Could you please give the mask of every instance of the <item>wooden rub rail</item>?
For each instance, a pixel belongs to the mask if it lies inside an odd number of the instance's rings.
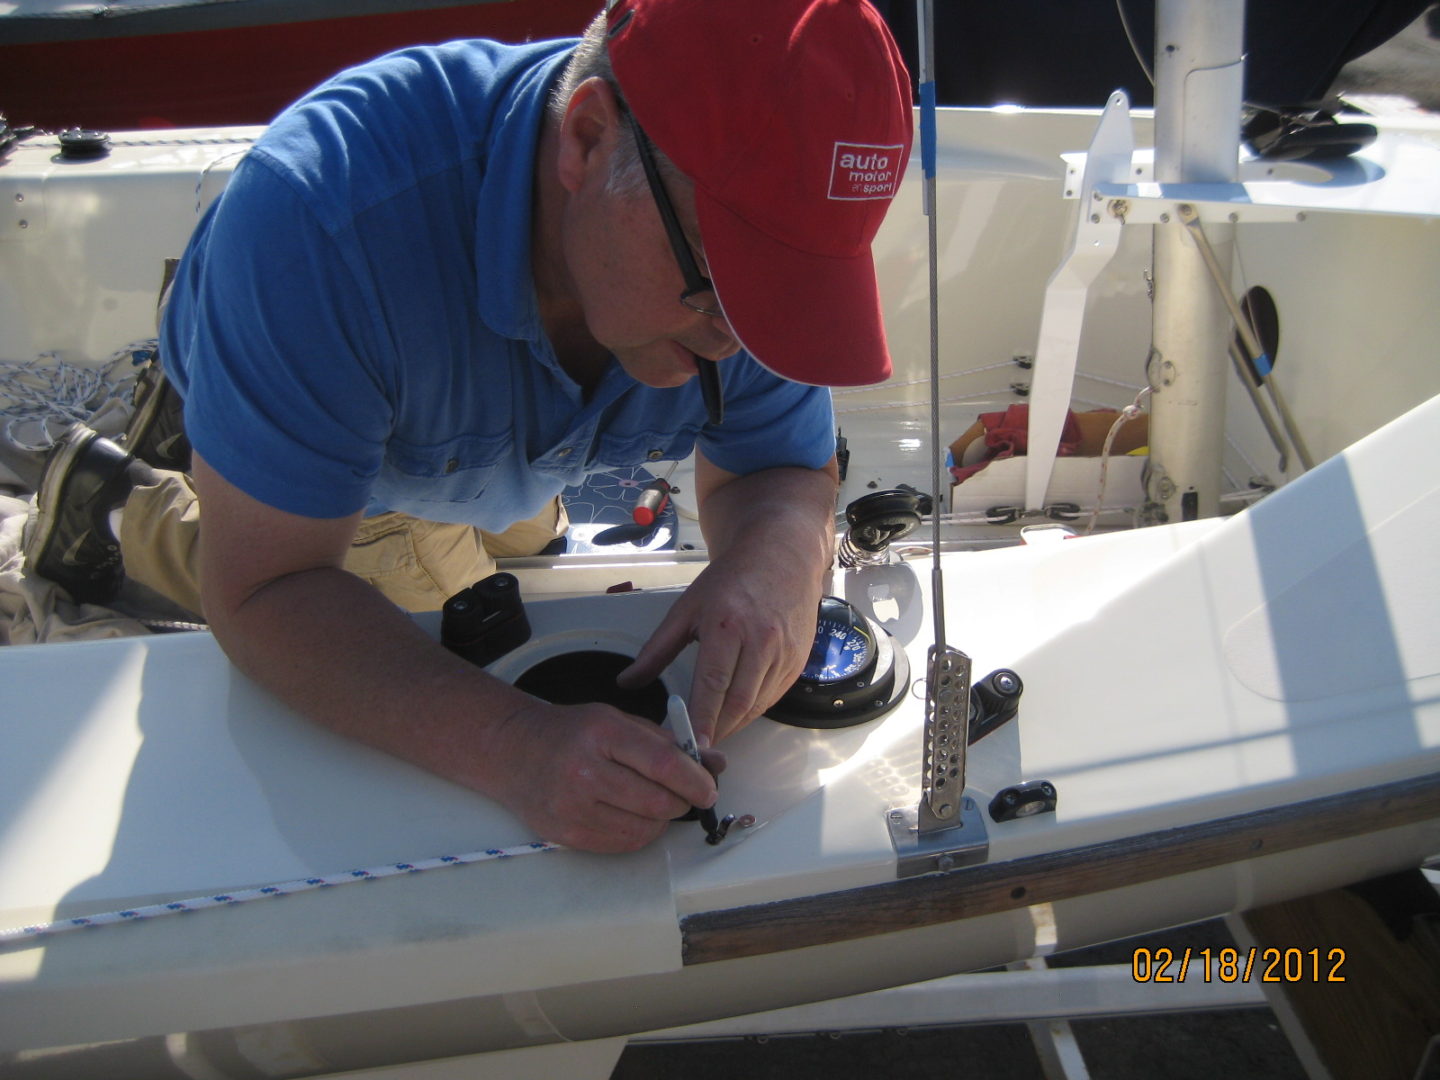
[[[1063,851],[779,902],[698,913],[681,919],[685,965],[692,965],[762,955],[971,918],[1091,894],[1411,824],[1440,817],[1440,772],[1321,798]]]

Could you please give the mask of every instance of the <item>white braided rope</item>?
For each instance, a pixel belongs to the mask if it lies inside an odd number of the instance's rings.
[[[61,433],[75,423],[88,421],[111,399],[131,400],[139,365],[153,355],[159,343],[154,338],[136,341],[118,350],[100,365],[76,364],[60,359],[58,352],[46,352],[29,361],[0,361],[0,417],[5,418],[4,436],[17,447],[31,451],[45,451],[56,441],[50,427],[53,422]],[[41,442],[28,442],[17,433],[20,424],[39,425]]]
[[[1117,379],[1082,370],[1076,370],[1076,377],[1126,390],[1133,393],[1138,391],[1142,388],[1129,381]]]
[[[312,877],[207,896],[202,896],[0,930],[0,949],[37,942],[63,932],[107,926],[236,905],[254,900],[280,897],[303,892],[452,866],[457,866],[561,849],[559,845],[543,841],[533,841],[507,848],[491,848],[462,855],[444,855],[411,863],[399,863],[329,875]]]

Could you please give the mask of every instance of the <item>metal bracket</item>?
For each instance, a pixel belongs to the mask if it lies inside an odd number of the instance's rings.
[[[1155,179],[1153,148],[1136,148],[1123,175],[1111,172],[1086,190],[1082,182],[1091,154],[1077,151],[1061,155],[1066,168],[1063,198],[1081,202],[1087,216],[1102,208],[1114,215],[1114,200],[1125,200],[1125,225],[1166,224],[1175,217],[1180,204],[1198,205],[1212,221],[1250,224],[1304,222],[1315,212],[1390,214],[1430,218],[1440,214],[1440,192],[1413,179],[1440,160],[1440,153],[1433,145],[1396,145],[1383,140],[1346,158],[1322,162],[1278,161],[1263,158],[1239,160],[1236,181],[1161,183]],[[1396,160],[1403,153],[1407,168],[1396,169]]]
[[[1065,184],[1067,197],[1077,193],[1081,203],[1069,249],[1046,285],[1031,383],[1028,434],[1030,451],[1025,459],[1025,508],[1038,510],[1045,502],[1069,402],[1072,396],[1086,311],[1091,288],[1117,252],[1127,217],[1107,211],[1107,196],[1100,194],[1103,184],[1121,189],[1108,198],[1124,197],[1131,174],[1134,143],[1127,96],[1119,90],[1110,96],[1082,162],[1069,171]]]
[[[945,871],[984,861],[988,855],[988,841],[982,816],[974,799],[964,795],[971,687],[971,659],[954,647],[933,646],[930,650],[923,749],[922,789],[917,806],[887,810],[887,823],[896,853],[898,878]]]
[[[887,812],[887,823],[897,858],[897,879],[937,872],[942,872],[984,862],[988,856],[988,841],[983,814],[973,798],[962,797],[958,821],[936,827],[921,820],[926,816],[923,806],[894,809]]]
[[[957,801],[964,792],[971,683],[971,659],[959,649],[932,647],[929,652],[925,722],[923,737],[923,765],[921,805],[928,813],[928,821],[942,827],[958,814]]]

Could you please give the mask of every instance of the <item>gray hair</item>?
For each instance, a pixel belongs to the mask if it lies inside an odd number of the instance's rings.
[[[574,91],[588,78],[599,77],[608,83],[621,107],[621,136],[611,160],[611,170],[606,187],[609,193],[623,197],[636,196],[649,190],[632,129],[633,118],[612,67],[606,45],[608,33],[607,14],[602,11],[589,25],[573,53],[552,93],[549,104],[552,118],[557,124],[563,121]],[[679,176],[679,172],[660,149],[654,146],[655,161],[663,175]]]

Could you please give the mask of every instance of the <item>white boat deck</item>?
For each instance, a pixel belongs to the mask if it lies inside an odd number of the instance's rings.
[[[980,804],[1020,779],[1048,778],[1061,793],[1057,813],[987,827],[989,867],[1433,772],[1440,763],[1440,646],[1429,627],[1439,578],[1415,549],[1440,526],[1440,477],[1406,477],[1421,499],[1368,475],[1425,444],[1440,412],[1438,399],[1240,518],[945,557],[949,638],[973,656],[976,673],[1013,666],[1028,684],[1020,718],[972,748],[967,790]],[[916,798],[921,702],[913,696],[883,720],[831,733],[759,721],[730,741],[720,809],[755,816],[758,825],[710,848],[694,825],[677,824],[662,845],[623,859],[554,852],[57,937],[43,946],[0,953],[1,1046],[50,1046],[74,1034],[74,1009],[87,1013],[86,1039],[359,1012],[606,980],[616,984],[680,969],[679,917],[885,883],[897,874],[885,813]],[[526,829],[485,800],[305,724],[233,672],[207,634],[6,649],[0,673],[52,691],[8,706],[11,741],[3,769],[0,922],[26,922],[526,841]],[[1100,894],[1052,905],[1054,943],[1064,948],[1323,888],[1339,876],[1368,876],[1440,848],[1440,823],[1380,832],[1207,874],[1126,889],[1123,905]],[[637,645],[674,595],[663,590],[531,604],[535,638],[491,667],[509,678],[558,652]],[[920,663],[929,636],[925,564],[905,563],[839,575],[835,590],[880,619]],[[1033,953],[1040,924],[1023,908],[951,926],[936,963],[975,967]],[[706,1004],[673,1000],[646,1015],[703,1018]],[[1292,542],[1320,506],[1333,528],[1300,547]],[[1344,528],[1333,510],[1346,491],[1366,493]],[[847,967],[855,991],[886,975]],[[685,656],[666,675],[674,689],[689,679]]]

